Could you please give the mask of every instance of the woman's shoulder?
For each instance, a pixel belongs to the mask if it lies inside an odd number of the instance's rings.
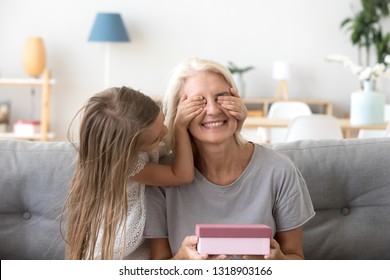
[[[272,148],[271,146],[258,144],[253,144],[255,145],[253,159],[255,161],[261,162],[270,166],[289,167],[294,167],[294,165],[290,158],[285,155],[284,155],[273,149]]]
[[[288,160],[290,159],[286,156],[273,149],[272,146],[268,145],[259,144],[255,143],[254,146],[255,146],[254,151],[254,152],[256,155],[257,156],[265,156],[265,155],[281,159]]]

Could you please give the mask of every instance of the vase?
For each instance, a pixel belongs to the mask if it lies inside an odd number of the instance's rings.
[[[24,68],[27,74],[36,78],[37,78],[44,72],[46,60],[45,55],[45,50],[44,46],[43,39],[39,37],[29,37],[26,42],[24,49],[23,58],[23,62]]]
[[[351,94],[350,113],[350,118],[351,125],[362,125],[379,124],[384,123],[384,117],[385,97],[384,95],[373,90],[371,81],[363,81],[363,90],[361,91],[354,92]]]
[[[239,96],[242,98],[245,98],[245,82],[242,74],[237,73],[233,75],[233,79],[237,88]]]

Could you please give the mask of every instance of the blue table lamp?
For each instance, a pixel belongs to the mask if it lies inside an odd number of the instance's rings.
[[[106,89],[109,85],[110,61],[110,42],[131,42],[127,32],[120,14],[118,13],[98,13],[95,19],[95,21],[91,32],[88,41],[93,42],[105,42],[105,74],[104,85]]]

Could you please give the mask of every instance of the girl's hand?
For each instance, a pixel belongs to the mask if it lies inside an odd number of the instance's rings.
[[[177,112],[174,124],[187,129],[192,119],[202,112],[205,106],[206,102],[206,100],[201,96],[193,96],[189,98],[184,94],[183,95],[180,99],[177,110]]]
[[[234,88],[230,88],[230,93],[233,95],[229,96],[218,96],[218,98],[217,102],[232,115],[238,120],[238,130],[241,130],[243,124],[247,116],[247,109],[242,100],[239,96],[237,92]]]

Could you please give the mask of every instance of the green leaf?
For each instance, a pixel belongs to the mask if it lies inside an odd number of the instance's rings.
[[[348,17],[341,21],[340,26],[341,28],[345,28],[348,33],[350,33],[350,38],[352,45],[362,46],[366,49],[365,53],[369,54],[371,47],[375,47],[377,53],[378,61],[380,61],[379,58],[383,59],[386,54],[390,54],[389,40],[385,40],[388,34],[384,35],[382,33],[381,22],[381,18],[389,16],[390,8],[389,9],[390,0],[360,0],[362,8],[361,10],[351,17]],[[359,61],[361,61],[361,57],[359,57]]]
[[[234,64],[233,62],[229,61],[228,60],[228,65],[227,67],[232,74],[238,73],[241,74],[250,70],[254,69],[254,67],[253,66],[249,66],[241,68]]]

